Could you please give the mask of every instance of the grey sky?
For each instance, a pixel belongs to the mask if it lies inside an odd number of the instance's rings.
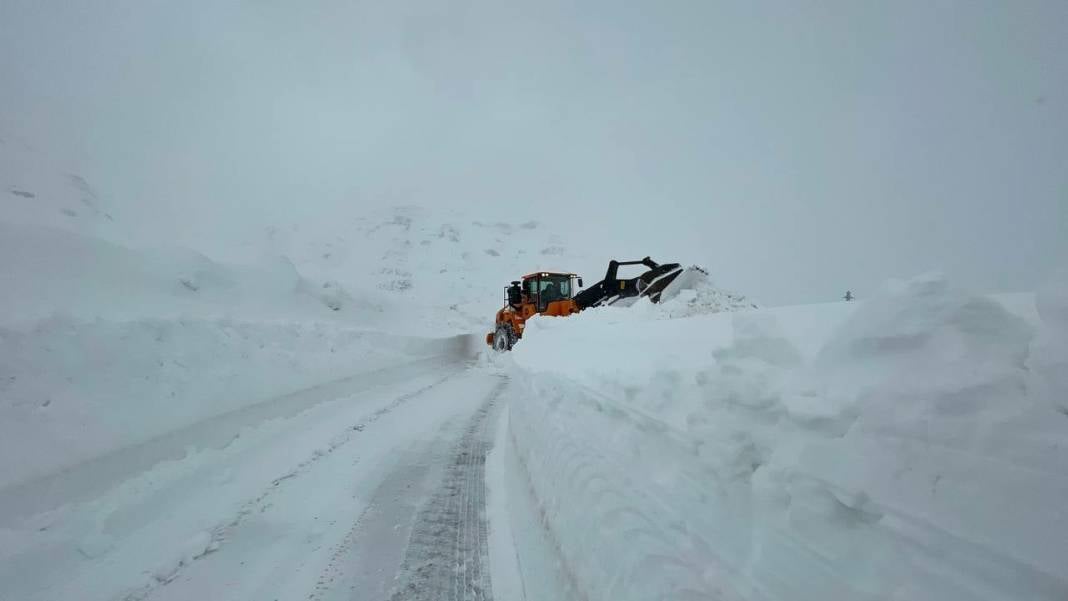
[[[605,258],[649,255],[708,265],[720,282],[773,304],[830,299],[850,288],[866,292],[883,279],[940,268],[965,285],[988,290],[1030,289],[1056,264],[1068,260],[1068,2],[498,2],[341,2],[102,0],[2,0],[0,9],[0,130],[70,154],[104,193],[150,238],[175,230],[177,240],[210,248],[267,223],[310,220],[393,202],[457,206],[499,216],[536,217],[603,242]]]

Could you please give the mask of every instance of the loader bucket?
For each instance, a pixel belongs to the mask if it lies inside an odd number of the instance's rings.
[[[579,308],[584,309],[604,305],[612,305],[620,301],[637,297],[647,297],[654,302],[658,302],[663,291],[683,270],[679,263],[659,264],[647,257],[639,261],[611,261],[604,279],[576,295],[575,300]],[[635,278],[623,279],[618,278],[618,267],[627,265],[644,265],[649,270]]]
[[[653,302],[659,302],[663,290],[684,271],[678,263],[660,265],[657,269],[653,269],[639,277],[639,281],[646,285],[641,289],[640,296],[647,297]]]

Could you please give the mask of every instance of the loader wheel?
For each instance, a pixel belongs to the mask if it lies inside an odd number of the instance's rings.
[[[497,328],[494,334],[493,349],[499,352],[510,351],[514,343],[514,341],[510,327],[505,325]]]

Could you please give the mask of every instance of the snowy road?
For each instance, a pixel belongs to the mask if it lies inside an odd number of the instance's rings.
[[[196,449],[179,459],[160,463],[86,499],[73,494],[68,502],[0,532],[10,543],[0,564],[0,599],[154,599],[309,599],[329,601],[359,599],[492,599],[487,557],[484,466],[508,382],[496,372],[457,361],[441,361],[427,369],[425,361],[410,370],[396,370],[318,390],[329,397],[312,402],[306,393],[303,410],[292,416],[275,417],[238,429],[226,445]],[[62,482],[51,482],[51,489],[64,490]]]
[[[0,488],[0,601],[468,601],[693,599],[822,601],[828,599],[1067,599],[1065,498],[1068,430],[1063,391],[1068,295],[1019,305],[959,291],[927,277],[865,302],[664,318],[650,306],[529,323],[522,344],[511,353],[470,359],[470,346],[456,341],[433,346],[408,339],[326,378],[311,377],[280,395],[204,397],[189,422],[152,422],[168,430],[118,429],[122,445]],[[282,354],[253,368],[238,364],[196,373],[264,377],[289,363]],[[78,426],[77,415],[57,413],[58,401],[9,414],[61,418],[64,426]],[[124,409],[154,398],[137,394],[128,377],[111,386]],[[21,446],[8,463],[47,465]],[[67,439],[56,436],[26,449],[60,448]],[[113,410],[96,417],[112,425],[127,414]],[[255,349],[262,340],[253,337],[233,350]],[[354,339],[381,350],[383,339]]]
[[[487,432],[497,400],[505,386],[503,379],[470,421],[452,453],[441,485],[417,514],[393,595],[393,600],[492,600],[487,558],[489,551],[487,541],[485,467],[488,443]],[[364,547],[374,544],[374,537],[362,537]]]

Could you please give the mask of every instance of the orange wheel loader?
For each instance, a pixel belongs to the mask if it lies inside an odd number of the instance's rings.
[[[522,277],[521,281],[513,281],[505,290],[505,305],[496,314],[494,331],[486,335],[486,343],[498,351],[510,350],[522,336],[525,321],[534,315],[565,316],[590,308],[605,305],[611,305],[623,299],[637,297],[646,297],[657,303],[663,291],[683,270],[678,263],[659,264],[647,257],[639,261],[610,261],[604,279],[585,290],[577,293],[577,288],[582,288],[582,279],[573,273],[544,271],[532,273]],[[619,266],[642,265],[649,269],[636,278],[624,279],[617,278]]]

